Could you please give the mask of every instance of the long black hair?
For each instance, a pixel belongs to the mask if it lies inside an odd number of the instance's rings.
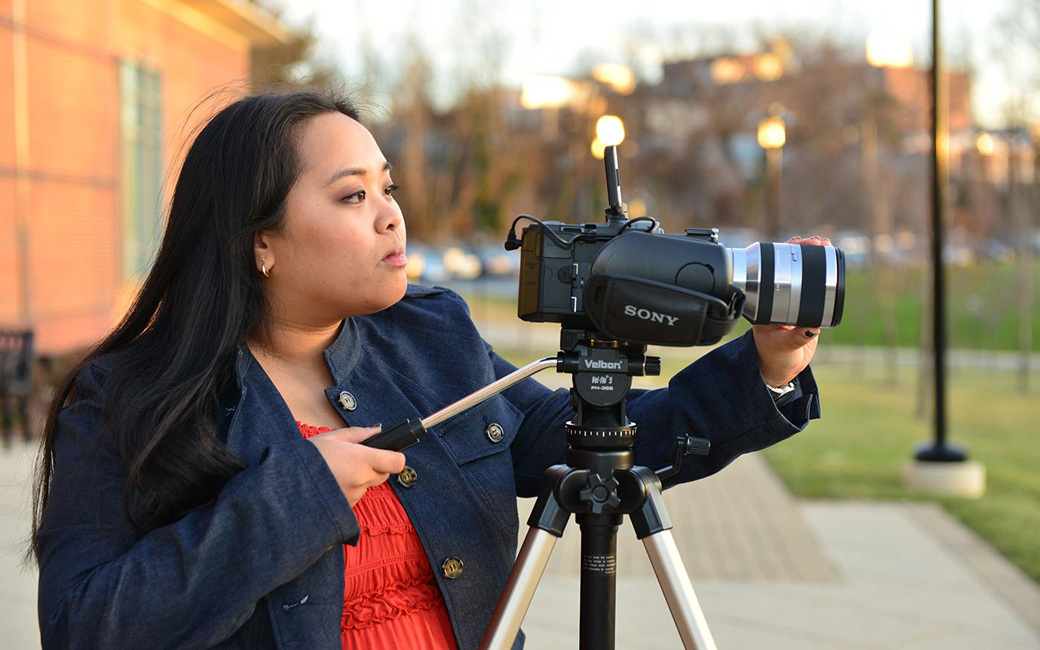
[[[129,467],[123,502],[127,517],[139,531],[167,523],[214,498],[221,486],[245,465],[216,435],[217,396],[233,379],[237,349],[252,333],[265,331],[267,310],[261,275],[255,270],[254,232],[283,229],[286,197],[299,176],[298,130],[309,118],[336,111],[358,120],[358,110],[349,101],[314,89],[246,96],[223,108],[199,131],[181,166],[158,255],[133,305],[117,327],[63,378],[49,412],[42,440],[33,493],[32,554],[39,560],[35,539],[47,501],[54,468],[54,441],[59,410],[74,399],[75,376],[87,365],[110,355],[118,360],[107,373],[102,407],[104,431]]]

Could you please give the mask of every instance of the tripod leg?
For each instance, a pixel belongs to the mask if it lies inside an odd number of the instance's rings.
[[[643,539],[644,545],[664,595],[670,611],[686,650],[717,650],[716,646],[673,538],[670,530],[664,530]]]
[[[717,650],[716,646],[671,533],[672,525],[663,501],[661,481],[654,472],[644,467],[634,467],[618,475],[622,480],[622,488],[628,495],[637,494],[642,501],[640,508],[632,512],[630,517],[637,536],[643,542],[674,621],[686,650]]]
[[[570,513],[561,507],[554,494],[557,482],[563,483],[576,473],[563,464],[549,468],[543,475],[538,499],[528,521],[529,529],[480,645],[481,650],[507,650],[512,647],[557,540],[562,536]]]
[[[480,646],[481,650],[492,650],[507,649],[512,646],[532,600],[536,589],[558,538],[551,533],[532,526],[525,539]]]

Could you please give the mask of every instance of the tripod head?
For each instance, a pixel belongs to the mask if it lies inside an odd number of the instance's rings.
[[[561,350],[558,356],[558,371],[572,374],[571,408],[575,411],[575,419],[568,423],[568,442],[571,447],[593,451],[628,449],[634,444],[636,426],[628,420],[625,412],[626,400],[634,376],[655,376],[660,374],[661,366],[660,358],[646,355],[646,346],[605,337],[589,331],[564,328],[561,333]]]

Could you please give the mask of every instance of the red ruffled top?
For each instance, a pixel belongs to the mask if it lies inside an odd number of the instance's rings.
[[[342,618],[342,648],[347,649],[376,649],[402,647],[410,650],[457,649],[445,602],[436,583],[430,564],[410,519],[390,485],[385,482],[368,490],[352,509],[362,530],[356,547],[344,545],[345,573],[344,608]],[[308,438],[331,430],[297,422],[302,435]]]

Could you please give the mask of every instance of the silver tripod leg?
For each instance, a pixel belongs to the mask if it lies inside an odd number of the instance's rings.
[[[519,552],[511,572],[480,646],[481,650],[507,650],[512,647],[558,538],[554,535],[535,526],[531,526]]]
[[[642,540],[669,608],[670,612],[686,650],[718,650],[716,646],[670,530],[664,530],[648,536]]]

